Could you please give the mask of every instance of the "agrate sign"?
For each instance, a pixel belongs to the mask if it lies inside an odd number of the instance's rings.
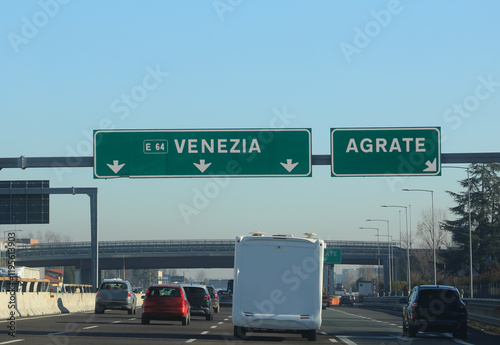
[[[441,156],[440,127],[422,127],[418,128],[331,128],[331,170],[332,176],[392,176],[396,175],[417,176],[441,176]]]

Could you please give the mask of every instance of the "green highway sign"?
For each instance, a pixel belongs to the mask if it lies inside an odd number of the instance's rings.
[[[341,252],[341,248],[325,248],[324,253],[324,264],[340,264],[342,260]]]
[[[441,150],[440,127],[424,127],[420,128],[331,128],[331,176],[393,176],[397,175],[414,176],[441,176]]]
[[[135,177],[279,177],[285,176],[303,177],[312,175],[311,129],[195,129],[193,130],[94,130],[94,178]]]

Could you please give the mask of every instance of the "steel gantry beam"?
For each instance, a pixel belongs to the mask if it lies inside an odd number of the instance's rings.
[[[97,210],[97,198],[98,188],[77,188],[73,187],[71,188],[0,188],[0,195],[29,195],[34,194],[38,195],[43,194],[86,194],[90,197],[91,243],[91,284],[95,290],[97,287],[99,282],[98,271],[99,273],[98,264],[98,255],[99,251],[98,244]]]

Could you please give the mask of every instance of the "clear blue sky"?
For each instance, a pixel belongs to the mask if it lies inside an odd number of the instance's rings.
[[[92,156],[92,130],[102,128],[139,129],[256,128],[312,128],[314,154],[329,154],[329,128],[349,127],[400,127],[439,126],[442,130],[442,152],[500,152],[500,46],[498,42],[500,1],[379,1],[245,0],[153,1],[5,0],[0,2],[0,157]],[[331,177],[329,166],[314,166],[311,178],[234,178],[219,186],[213,179],[132,179],[95,180],[91,168],[65,169],[1,169],[0,180],[49,179],[52,187],[99,187],[99,231],[101,240],[228,239],[253,231],[300,234],[314,232],[324,239],[355,240],[376,240],[375,235],[357,227],[376,225],[365,222],[367,218],[390,219],[392,236],[399,237],[398,209],[382,209],[381,204],[412,205],[414,230],[422,211],[430,208],[429,193],[403,193],[402,188],[434,189],[435,207],[447,210],[454,205],[446,190],[460,191],[457,181],[466,177],[465,170],[444,169],[441,177],[404,177],[394,180],[378,177]],[[51,196],[50,225],[17,225],[24,232],[47,230],[69,235],[76,241],[90,240],[89,203],[87,196]],[[181,205],[193,206],[193,197],[210,189],[212,194],[197,214],[186,219],[179,210]],[[0,226],[1,231],[15,227]]]

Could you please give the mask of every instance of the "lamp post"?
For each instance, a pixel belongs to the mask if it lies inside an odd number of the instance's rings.
[[[359,227],[359,229],[366,229],[377,230],[377,264],[378,282],[379,284],[380,282],[380,257],[379,259],[380,253],[380,245],[379,232],[379,228],[369,227]],[[379,289],[378,288],[378,283],[377,285],[377,293]]]
[[[473,276],[472,253],[472,243],[471,220],[471,199],[470,201],[471,194],[470,171],[468,167],[443,166],[443,167],[448,168],[454,168],[463,169],[467,171],[468,194],[468,217],[469,239],[469,259],[470,263],[469,267],[470,271],[470,298],[473,298]]]
[[[434,214],[434,208],[433,195],[434,191],[432,190],[420,189],[402,189],[402,191],[411,191],[430,192],[431,194],[431,215],[432,221],[431,219],[432,225],[432,235],[433,255],[434,276],[434,285],[438,284],[437,283],[436,258],[435,239],[435,235]]]
[[[376,221],[380,222],[382,221],[387,223],[387,227],[388,245],[388,251],[389,277],[389,293],[392,289],[391,280],[392,280],[391,267],[391,253],[389,233],[389,220],[383,219],[368,219],[365,221]]]
[[[408,287],[408,291],[411,291],[411,282],[410,265],[410,261],[409,238],[408,217],[408,208],[407,206],[393,205],[382,205],[381,207],[405,208],[406,226],[406,233],[407,239],[406,243],[407,247],[407,275]]]

